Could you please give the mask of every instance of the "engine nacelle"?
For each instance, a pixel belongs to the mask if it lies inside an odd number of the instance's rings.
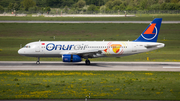
[[[81,62],[82,61],[81,57],[77,55],[65,54],[61,56],[63,57],[62,58],[63,62]]]

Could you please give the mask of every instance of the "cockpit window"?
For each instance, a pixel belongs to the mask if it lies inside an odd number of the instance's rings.
[[[29,47],[31,46],[27,45],[22,48],[31,48]]]

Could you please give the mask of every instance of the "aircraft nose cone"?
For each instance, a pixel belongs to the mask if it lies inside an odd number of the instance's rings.
[[[23,53],[22,49],[19,49],[18,52],[18,54],[22,55]]]

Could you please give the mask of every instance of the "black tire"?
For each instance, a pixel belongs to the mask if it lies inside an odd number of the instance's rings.
[[[90,65],[90,61],[88,60],[85,61],[86,65]]]
[[[38,61],[35,63],[38,65],[41,63]]]

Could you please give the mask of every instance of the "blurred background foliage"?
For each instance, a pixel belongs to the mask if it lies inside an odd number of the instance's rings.
[[[13,10],[19,11],[17,10],[26,11],[51,11],[52,8],[57,8],[66,10],[83,11],[102,11],[121,10],[180,10],[180,0],[0,0],[0,11],[15,11]]]

